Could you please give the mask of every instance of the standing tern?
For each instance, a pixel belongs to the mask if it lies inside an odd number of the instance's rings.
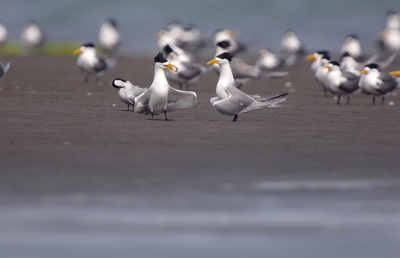
[[[294,65],[297,61],[299,56],[303,55],[305,51],[305,47],[303,42],[301,41],[293,30],[289,30],[287,31],[286,31],[280,45],[280,49],[282,54],[286,60],[286,62],[291,65],[290,66]]]
[[[382,100],[381,105],[383,105],[385,98],[393,91],[398,87],[400,83],[399,79],[394,76],[400,76],[400,71],[396,71],[389,73],[379,71],[379,67],[376,63],[372,63],[365,66],[363,70],[361,71],[361,75],[359,85],[362,91],[367,94],[372,96],[373,99],[372,104],[373,106],[375,103],[375,96],[382,96]]]
[[[317,82],[323,87],[325,97],[327,94],[327,89],[325,85],[325,77],[329,70],[329,69],[325,67],[329,62],[331,58],[328,51],[321,50],[314,53],[306,57],[307,60],[314,60],[311,66],[311,70],[314,72],[314,76]]]
[[[325,78],[325,86],[330,92],[334,94],[338,94],[338,98],[337,103],[339,106],[340,102],[341,95],[348,95],[347,104],[349,104],[351,96],[355,93],[358,93],[360,90],[358,85],[359,81],[359,76],[351,72],[341,71],[340,64],[336,61],[330,61],[325,67],[329,70]]]
[[[127,104],[127,111],[129,111],[129,109],[130,105],[134,106],[134,99],[141,94],[147,90],[147,88],[141,88],[132,84],[131,82],[120,78],[115,78],[112,83],[112,87],[119,89],[118,96],[121,101],[126,104]]]
[[[244,93],[235,87],[235,83],[230,64],[233,56],[228,51],[219,55],[214,59],[208,62],[207,64],[218,64],[221,68],[220,74],[216,88],[216,94],[217,96],[210,99],[210,103],[213,105],[214,109],[223,115],[234,116],[232,121],[236,122],[239,114],[245,113],[267,107],[271,107],[286,100],[287,93],[269,97],[263,98],[259,96],[251,96]]]
[[[89,74],[95,74],[96,80],[96,84],[101,85],[100,78],[104,73],[104,72],[112,68],[116,65],[116,58],[111,59],[107,59],[97,54],[94,43],[89,42],[81,45],[78,49],[74,51],[74,54],[79,55],[77,59],[77,65],[85,74],[85,83],[89,82]]]
[[[168,120],[167,113],[168,112],[180,109],[185,109],[195,107],[197,102],[197,97],[196,92],[176,90],[169,85],[163,69],[170,69],[177,73],[178,68],[174,65],[168,62],[168,60],[164,58],[161,51],[154,59],[155,63],[154,74],[154,78],[150,87],[143,93],[135,98],[134,113],[143,113],[147,114],[150,113],[152,117],[164,113],[165,120]]]
[[[109,55],[113,55],[117,51],[120,44],[121,38],[117,28],[117,22],[114,18],[110,18],[103,22],[103,23],[100,27],[98,38],[99,45],[102,50]]]

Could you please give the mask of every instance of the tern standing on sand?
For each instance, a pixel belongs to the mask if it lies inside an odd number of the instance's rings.
[[[286,100],[287,93],[264,98],[257,96],[250,96],[244,93],[237,88],[236,87],[230,64],[233,56],[228,51],[219,55],[214,59],[208,62],[209,65],[217,63],[220,67],[220,73],[218,82],[216,88],[216,97],[211,98],[210,101],[216,111],[217,111],[223,115],[234,116],[233,122],[236,122],[239,114],[245,113],[267,107],[271,107]]]
[[[170,69],[175,72],[179,69],[174,65],[169,63],[163,56],[161,51],[155,58],[154,78],[152,83],[148,90],[135,98],[134,113],[140,113],[151,114],[152,117],[164,113],[165,120],[168,120],[167,113],[174,110],[191,108],[196,106],[197,100],[197,96],[195,92],[191,91],[183,91],[174,89],[169,85],[163,69]]]

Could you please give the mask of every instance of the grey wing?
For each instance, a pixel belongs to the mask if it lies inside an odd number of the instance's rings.
[[[177,90],[171,87],[170,86],[168,96],[167,111],[171,111],[181,109],[185,109],[195,107],[197,103],[197,96],[195,92],[191,91],[183,91]]]
[[[148,111],[148,104],[151,93],[151,88],[150,88],[138,96],[134,99],[134,113],[147,113]]]
[[[379,91],[384,94],[385,94],[392,91],[397,87],[397,83],[396,78],[391,75],[387,73],[381,72],[379,78],[381,81],[382,79],[382,84],[380,85],[380,89],[377,91]]]
[[[98,55],[97,56],[97,61],[94,66],[94,70],[97,72],[100,72],[106,69],[107,68],[107,64],[104,58]]]
[[[246,63],[242,60],[237,58],[233,58],[231,62],[231,67],[234,78],[257,78],[259,74],[259,72],[257,68]]]
[[[358,84],[359,80],[359,76],[355,75],[354,73],[348,72],[344,72],[343,71],[342,76],[347,79],[339,85],[339,89],[340,89],[346,92],[350,93],[355,91],[359,88]]]
[[[243,113],[243,110],[250,108],[253,104],[257,102],[251,97],[241,91],[235,87],[231,86],[228,86],[227,89],[230,95],[226,98],[222,100],[216,101],[213,104],[214,109],[215,109],[220,113],[224,115],[234,115],[238,114]]]

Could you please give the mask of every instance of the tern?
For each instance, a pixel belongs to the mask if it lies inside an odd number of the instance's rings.
[[[40,48],[45,42],[47,40],[43,31],[39,26],[38,24],[33,21],[27,21],[24,25],[20,37],[21,42],[31,48],[36,49]]]
[[[89,82],[89,74],[95,74],[97,84],[101,84],[100,79],[104,72],[112,68],[116,65],[116,58],[111,59],[107,59],[97,54],[94,43],[89,42],[81,45],[78,49],[74,51],[74,54],[79,55],[77,59],[77,65],[85,74],[85,83]]]
[[[5,43],[8,39],[8,32],[7,28],[4,23],[0,22],[0,45]]]
[[[234,79],[230,63],[233,57],[229,52],[224,52],[206,64],[218,64],[221,68],[219,77],[216,88],[216,97],[211,98],[210,101],[214,109],[223,115],[234,116],[232,121],[236,122],[239,114],[245,113],[267,107],[271,107],[286,100],[287,93],[269,97],[263,98],[259,96],[252,96],[248,95],[236,88]]]
[[[363,70],[364,66],[370,63],[377,63],[379,67],[379,70],[384,70],[395,60],[396,56],[396,54],[394,54],[390,55],[387,59],[383,61],[377,62],[379,55],[379,53],[374,55],[365,62],[358,62],[350,55],[346,52],[342,54],[340,63],[340,67],[342,71],[346,71],[351,72],[357,75],[360,75],[360,71]]]
[[[180,49],[175,46],[173,50],[168,44],[164,49],[168,56],[167,58],[169,62],[173,64],[178,67],[177,73],[169,69],[165,69],[165,73],[167,78],[170,82],[178,84],[180,91],[183,87],[184,83],[186,86],[186,90],[188,90],[191,84],[196,83],[200,77],[210,71],[212,67],[208,68],[203,66],[198,63],[190,62],[186,61],[187,59],[185,55],[179,54],[179,52],[175,52],[175,49]]]
[[[217,53],[217,55],[222,53],[225,52],[229,52],[233,55],[235,55],[241,52],[245,51],[247,46],[242,41],[238,39],[238,35],[237,31],[230,29],[223,29],[216,31],[214,34],[214,45],[216,45],[220,42],[225,41],[229,43],[229,44],[225,50],[219,53]]]
[[[354,58],[354,59],[359,60],[364,58],[364,51],[359,39],[358,39],[357,35],[353,34],[352,35],[348,35],[345,39],[345,40],[341,48],[340,55],[342,55],[345,53],[347,53]]]
[[[311,69],[313,73],[314,71],[314,76],[316,80],[319,84],[323,86],[324,94],[326,97],[327,93],[327,89],[325,85],[325,77],[329,70],[325,66],[329,63],[330,59],[331,59],[328,51],[321,50],[314,53],[306,57],[307,60],[314,60],[314,61],[311,66]]]
[[[286,60],[286,62],[292,64],[290,65],[294,65],[297,61],[299,56],[303,55],[305,51],[305,47],[303,42],[301,41],[293,30],[290,30],[286,31],[280,45],[280,50],[282,54]]]
[[[117,28],[117,21],[114,19],[110,18],[103,22],[103,23],[100,28],[98,38],[99,46],[103,51],[109,55],[113,55],[118,49],[120,45],[121,38]]]
[[[163,69],[170,69],[175,72],[179,69],[174,65],[168,62],[164,57],[161,51],[154,59],[155,63],[154,74],[154,78],[150,87],[143,93],[135,98],[134,113],[140,113],[151,114],[152,117],[164,113],[165,118],[168,122],[167,113],[174,110],[191,108],[196,106],[197,100],[196,92],[176,90],[169,85]]]
[[[400,76],[400,71],[396,71],[389,73],[379,71],[379,65],[375,63],[372,63],[365,66],[361,73],[359,84],[360,87],[363,92],[373,97],[372,105],[375,105],[375,96],[382,96],[382,100],[381,105],[383,105],[385,98],[394,90],[398,87],[400,83],[399,79],[394,76]]]
[[[121,101],[126,104],[127,104],[127,111],[129,111],[129,109],[130,105],[134,106],[134,99],[141,94],[147,90],[147,88],[141,88],[138,86],[133,85],[130,81],[123,79],[119,78],[115,78],[112,83],[112,87],[119,89],[118,96]]]
[[[359,92],[360,90],[358,85],[359,81],[359,76],[351,72],[341,71],[340,64],[336,61],[330,61],[325,67],[329,70],[325,78],[325,86],[330,92],[334,94],[338,94],[338,98],[337,103],[339,106],[340,102],[341,95],[348,95],[347,104],[349,104],[352,95]]]
[[[292,61],[294,60],[290,59],[286,59],[282,57],[280,57],[274,53],[269,49],[265,48],[266,49],[261,49],[259,52],[259,56],[256,61],[255,66],[262,70],[269,71],[278,69],[283,68],[287,68],[293,65]]]
[[[0,81],[1,79],[5,74],[6,73],[7,73],[10,68],[10,64],[8,61],[4,66],[2,62],[0,62]]]

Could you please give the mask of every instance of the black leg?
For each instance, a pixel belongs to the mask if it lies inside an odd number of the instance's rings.
[[[167,114],[166,110],[164,110],[165,120],[165,121],[169,121],[168,117],[167,119]]]
[[[189,90],[190,84],[187,83],[186,86],[186,90]]]
[[[233,119],[232,122],[236,122],[238,117],[238,115],[236,114]]]
[[[347,103],[346,104],[348,105],[350,101],[350,97],[351,98],[349,94],[348,96]]]
[[[372,106],[373,105],[375,104],[375,96],[373,96]]]
[[[385,100],[385,96],[383,94],[382,96],[382,100],[381,104],[382,106]]]
[[[339,106],[340,102],[341,94],[338,94],[338,99],[337,103]]]
[[[129,105],[130,107],[129,103],[127,106],[127,110],[125,111],[129,111]]]

